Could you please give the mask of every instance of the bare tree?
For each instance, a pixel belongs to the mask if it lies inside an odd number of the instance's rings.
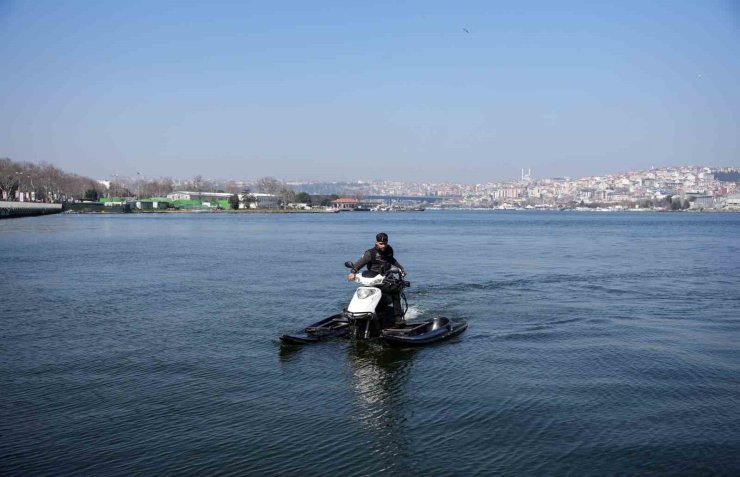
[[[243,183],[239,183],[236,181],[229,180],[231,181],[227,181],[224,185],[225,192],[229,193],[236,194],[240,193],[243,187]]]
[[[205,182],[203,176],[199,174],[195,176],[192,180],[192,185],[194,193],[195,192],[202,192],[204,188],[204,184]]]
[[[283,188],[279,194],[280,200],[283,206],[289,203],[294,203],[296,200],[296,193],[294,190],[287,188]]]
[[[276,195],[280,195],[281,191],[285,188],[285,185],[280,181],[272,177],[263,177],[256,182],[255,187],[257,192]]]
[[[40,165],[26,162],[18,163],[8,159],[0,159],[0,191],[8,195],[10,200],[14,199],[16,191],[28,193],[37,201],[62,201],[68,198],[82,199],[89,189],[95,190],[99,196],[104,189],[103,185],[92,179],[74,174],[66,173],[55,167],[44,163]]]
[[[172,192],[173,188],[172,179],[166,178],[161,180],[141,181],[138,185],[139,188],[143,197],[163,197]]]
[[[0,159],[0,200],[4,195],[9,201],[13,201],[15,197],[15,193],[18,189],[19,185],[18,170],[14,163],[10,159],[4,158],[6,159]]]

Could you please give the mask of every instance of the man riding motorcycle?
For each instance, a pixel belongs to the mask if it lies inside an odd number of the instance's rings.
[[[365,265],[370,272],[376,274],[385,274],[394,266],[400,270],[402,278],[406,274],[405,270],[401,264],[395,259],[393,249],[388,243],[388,235],[381,232],[376,235],[376,242],[374,247],[365,251],[362,257],[354,264],[348,277],[348,281],[353,281],[359,270]],[[390,296],[393,304],[394,316],[394,321],[395,325],[402,325],[404,316],[401,306],[400,290],[392,286],[386,285],[379,288],[384,295]]]

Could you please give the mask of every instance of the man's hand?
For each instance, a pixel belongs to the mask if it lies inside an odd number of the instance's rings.
[[[355,279],[356,274],[354,273],[350,273],[348,276],[348,281],[354,281]]]
[[[406,276],[406,272],[403,268],[401,271],[400,269],[400,273],[401,277],[405,277]]]

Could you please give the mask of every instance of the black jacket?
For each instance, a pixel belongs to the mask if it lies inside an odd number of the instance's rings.
[[[363,266],[367,265],[368,270],[376,273],[383,274],[389,270],[393,265],[402,270],[404,269],[399,262],[393,257],[393,248],[388,244],[383,252],[382,252],[375,247],[368,249],[358,261],[354,263],[354,267],[352,269],[352,273],[357,273]]]

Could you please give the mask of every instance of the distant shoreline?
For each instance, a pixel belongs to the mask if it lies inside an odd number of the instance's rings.
[[[336,212],[328,212],[321,210],[281,209],[221,210],[177,210],[168,209],[164,210],[137,210],[129,212],[107,211],[68,210],[63,212],[64,214],[83,215],[102,215],[155,214],[320,214],[336,214]],[[731,210],[723,209],[685,210],[623,209],[518,209],[510,209],[506,210],[498,209],[472,208],[442,209],[430,209],[426,211],[441,212],[466,211],[471,212],[505,213],[518,212],[538,212],[559,213],[566,212],[589,213],[623,213],[627,212],[636,213],[739,213],[740,209]],[[394,211],[373,211],[374,214],[397,213]],[[347,214],[353,211],[342,211]]]
[[[102,211],[84,210],[67,210],[62,213],[67,214],[89,214],[110,215],[125,214],[123,215],[134,214],[220,214],[224,213],[231,214],[265,214],[269,213],[284,214],[331,214],[323,210],[281,209],[249,209],[232,210],[224,209],[220,210],[198,209],[160,209],[158,210],[134,210],[127,212],[100,210]]]

